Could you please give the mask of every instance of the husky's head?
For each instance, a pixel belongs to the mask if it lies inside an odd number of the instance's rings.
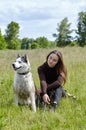
[[[19,53],[16,59],[16,60],[12,65],[15,71],[18,71],[16,72],[20,74],[29,72],[31,68],[30,67],[30,63],[28,58],[26,54],[24,56],[20,56]]]

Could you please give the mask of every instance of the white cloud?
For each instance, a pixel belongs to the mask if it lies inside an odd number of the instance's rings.
[[[45,36],[49,39],[53,39],[52,34],[56,32],[57,24],[58,23],[65,17],[67,17],[70,23],[71,21],[72,25],[72,28],[75,28],[76,26],[78,15],[79,12],[82,11],[86,11],[86,0],[81,0],[83,1],[77,0],[49,0],[51,1],[45,0],[20,0],[22,1],[14,0],[2,0],[4,1],[0,1],[0,27],[3,33],[4,33],[6,28],[8,24],[12,21],[18,22],[20,26],[20,37],[31,37],[35,38],[41,36]]]

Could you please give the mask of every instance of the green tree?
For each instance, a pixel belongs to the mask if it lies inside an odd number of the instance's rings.
[[[25,37],[25,38],[22,39],[21,44],[21,49],[28,49],[29,47],[29,39]]]
[[[68,23],[68,19],[66,18],[64,18],[61,22],[60,24],[57,24],[57,28],[56,29],[58,33],[57,34],[55,33],[52,35],[56,38],[55,42],[56,40],[57,46],[65,46],[70,44],[71,43],[72,35],[71,37],[72,30],[70,30],[70,27],[71,23]]]
[[[12,21],[10,24],[8,24],[6,31],[5,38],[7,42],[7,45],[8,49],[20,49],[20,41],[18,37],[19,33],[19,28],[20,28],[18,23]]]
[[[81,47],[82,46],[86,45],[86,12],[80,12],[78,15],[78,21],[77,28],[77,32],[76,30],[78,43]]]
[[[40,37],[36,39],[36,41],[40,48],[46,48],[50,47],[50,41],[47,41],[49,40],[45,37]]]
[[[35,42],[34,41],[31,45],[31,49],[34,49],[39,48],[39,45]]]
[[[2,37],[1,28],[0,31],[0,50],[5,49],[6,49],[7,45],[7,44],[3,36]]]
[[[30,39],[26,37],[22,39],[21,42],[21,49],[27,49],[31,48],[31,44],[35,41],[33,38],[30,38]]]

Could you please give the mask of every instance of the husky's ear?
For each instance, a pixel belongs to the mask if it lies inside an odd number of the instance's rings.
[[[23,56],[25,62],[28,62],[28,58],[26,54]]]
[[[30,64],[28,56],[26,54],[24,55],[25,59],[25,60],[28,64],[30,67]]]
[[[17,57],[18,58],[21,56],[18,54]]]

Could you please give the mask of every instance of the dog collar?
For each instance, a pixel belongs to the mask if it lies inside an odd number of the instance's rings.
[[[20,75],[25,75],[29,73],[29,69],[27,72],[23,73],[17,73]]]

